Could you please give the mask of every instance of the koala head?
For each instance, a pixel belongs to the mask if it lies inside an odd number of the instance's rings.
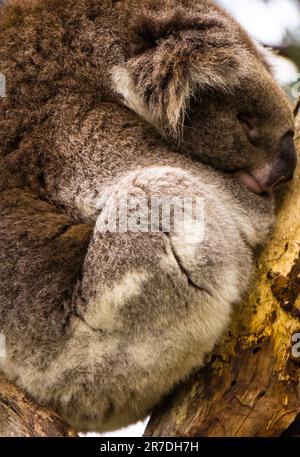
[[[154,125],[181,151],[199,158],[203,162],[223,171],[237,174],[238,179],[251,191],[257,193],[270,192],[281,183],[293,179],[297,158],[293,140],[294,132],[294,123],[291,109],[284,93],[274,80],[267,55],[263,48],[255,44],[233,19],[209,0],[197,1],[193,0],[167,1],[151,0],[137,13],[130,13],[134,20],[130,26],[132,31],[127,47],[126,64],[114,68],[113,77],[115,88],[123,97],[124,103]]]
[[[256,193],[270,192],[280,184],[292,180],[297,162],[297,158],[294,143],[294,121],[290,107],[284,94],[274,81],[272,77],[262,65],[253,65],[248,74],[241,81],[240,86],[232,89],[231,93],[221,94],[212,90],[205,94],[205,103],[203,103],[203,93],[195,94],[186,112],[182,132],[180,147],[194,156],[216,168],[233,173],[237,173],[238,178],[251,190]]]

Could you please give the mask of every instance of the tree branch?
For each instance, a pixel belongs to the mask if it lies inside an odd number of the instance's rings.
[[[35,403],[30,397],[10,383],[1,375],[0,378],[0,437],[76,437],[77,435],[66,422],[53,412]]]

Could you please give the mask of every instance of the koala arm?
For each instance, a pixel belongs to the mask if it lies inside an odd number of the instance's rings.
[[[116,201],[114,195],[127,193],[131,197],[142,195],[185,196],[192,188],[195,196],[202,196],[199,184],[188,172],[172,167],[151,167],[124,176],[111,191],[94,227],[75,223],[50,205],[38,199],[28,191],[7,192],[4,196],[1,237],[4,260],[2,264],[2,331],[7,337],[8,355],[1,366],[9,378],[16,381],[39,401],[53,407],[78,429],[87,430],[92,428],[101,431],[123,426],[145,417],[156,402],[193,369],[201,365],[205,354],[211,350],[229,321],[231,304],[243,292],[246,281],[236,259],[251,256],[231,226],[230,240],[226,240],[224,225],[231,222],[223,219],[224,214],[208,196],[206,235],[190,242],[191,231],[165,233],[161,228],[154,233],[114,232],[102,232]],[[15,277],[15,287],[10,292],[11,278]],[[224,273],[228,279],[224,288]]]
[[[70,301],[77,280],[80,274],[92,231],[92,227],[87,224],[77,224],[49,203],[40,199],[28,189],[12,188],[1,192],[0,221],[0,253],[1,258],[0,269],[0,332],[6,337],[7,357],[0,362],[11,367],[11,363],[20,363],[20,369],[30,363],[43,364],[50,353],[55,354],[65,337],[71,310]]]
[[[152,167],[125,176],[116,184],[94,226],[86,224],[77,224],[51,205],[39,199],[29,190],[8,190],[2,193],[0,228],[1,256],[1,331],[7,338],[7,357],[1,360],[1,368],[5,374],[42,403],[54,408],[77,428],[83,430],[93,429],[102,430],[123,426],[146,416],[157,401],[177,382],[194,368],[202,364],[205,353],[211,350],[229,320],[233,288],[227,296],[224,288],[219,288],[229,264],[228,276],[236,274],[237,266],[229,256],[231,248],[224,252],[224,244],[215,211],[214,218],[209,217],[209,224],[213,224],[219,235],[212,238],[210,232],[202,244],[201,238],[190,246],[188,238],[189,232],[167,234],[160,230],[155,233],[104,233],[101,229],[114,205],[113,194],[120,193],[133,196],[157,194],[162,196],[190,194],[199,195],[196,183],[189,173],[178,168],[166,167]],[[222,247],[224,255],[221,260],[215,257]]]

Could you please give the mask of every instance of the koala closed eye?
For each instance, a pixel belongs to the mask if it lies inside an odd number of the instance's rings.
[[[238,121],[242,124],[245,129],[248,138],[250,142],[254,145],[258,144],[259,136],[259,131],[258,124],[257,126],[258,121],[251,113],[243,112],[244,113],[239,113],[237,116]]]

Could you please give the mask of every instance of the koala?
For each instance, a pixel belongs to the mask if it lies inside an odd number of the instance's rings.
[[[294,121],[288,101],[275,81],[267,52],[252,40],[234,19],[209,0],[77,0],[6,1],[0,16],[0,72],[6,77],[6,97],[0,99],[0,332],[6,337],[6,356],[0,359],[2,372],[39,402],[57,411],[77,430],[102,432],[122,427],[146,417],[157,403],[178,383],[200,368],[227,328],[235,305],[245,297],[255,268],[255,251],[269,239],[274,222],[274,192],[279,185],[292,180],[297,160],[293,139]],[[112,230],[106,224],[114,213],[119,224],[124,207],[123,196],[129,204],[128,211],[132,217],[136,209],[132,203],[147,198],[142,210],[148,228],[153,209],[150,198],[185,198],[203,202],[203,225],[193,224],[194,204],[186,214],[185,224],[178,230],[173,224],[178,201],[170,213],[171,225],[169,231],[159,219],[155,230]]]

